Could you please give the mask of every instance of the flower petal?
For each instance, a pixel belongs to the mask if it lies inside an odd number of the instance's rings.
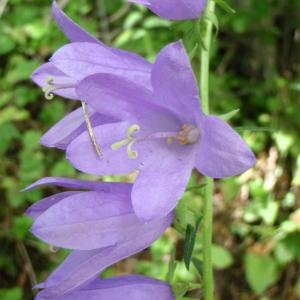
[[[126,139],[127,131],[132,124],[125,122],[108,124],[95,127],[94,130],[95,136],[100,146],[103,156],[99,157],[95,151],[93,145],[87,132],[83,133],[74,140],[72,142],[68,147],[66,153],[67,158],[75,168],[83,172],[96,175],[126,174],[136,169],[139,159],[129,159],[125,146],[117,150],[112,150],[111,146],[117,142]]]
[[[180,116],[182,121],[188,123],[194,124],[195,116],[201,114],[201,109],[199,103],[199,94],[196,79],[193,73],[193,71],[183,45],[181,42],[176,42],[168,45],[158,54],[157,59],[153,67],[151,78],[154,92],[154,98],[162,105],[171,109]]]
[[[116,193],[124,193],[124,190],[131,191],[132,185],[127,183],[101,182],[92,181],[60,177],[46,177],[37,181],[21,191],[28,191],[45,185],[52,186],[56,186],[73,189],[84,190],[88,190]]]
[[[56,51],[50,60],[54,65],[64,73],[68,75],[73,79],[80,80],[90,75],[97,73],[106,73],[118,75],[138,83],[149,88],[150,88],[150,74],[152,66],[151,64],[136,54],[125,51],[110,48],[103,45],[92,43],[86,43],[74,43],[66,45]]]
[[[120,276],[108,279],[97,279],[88,284],[76,291],[54,299],[52,300],[80,300],[85,299],[94,300],[98,299],[105,300],[123,300],[126,294],[126,298],[132,300],[152,300],[156,298],[162,300],[175,300],[170,286],[165,282],[142,276],[136,275],[128,275],[126,276]],[[37,296],[37,300],[40,300],[39,296]]]
[[[132,198],[133,208],[138,217],[145,221],[163,217],[173,210],[185,191],[188,182],[195,162],[195,147],[192,145],[181,146],[183,145],[166,145],[165,141],[159,143],[164,144],[154,147],[154,154],[140,164],[140,173],[134,184],[132,192]],[[144,195],[148,195],[147,199]]]
[[[72,42],[85,42],[96,43],[103,44],[95,38],[70,19],[59,7],[56,2],[57,1],[53,1],[52,10],[52,12],[56,20],[56,21],[67,38]]]
[[[86,102],[98,112],[123,120],[135,122],[139,125],[144,132],[169,131],[177,131],[180,127],[180,123],[176,116],[167,109],[164,108],[154,101],[152,93],[143,87],[133,82],[117,76],[108,74],[95,74],[86,78],[80,82],[77,89],[77,93],[80,97],[84,98]]]
[[[151,10],[160,17],[172,20],[176,20],[195,19],[199,17],[207,4],[207,0],[177,0],[174,6],[174,0],[163,0],[165,1],[157,0],[129,0],[129,2],[143,4]]]
[[[65,198],[48,209],[38,217],[31,229],[32,233],[42,240],[54,246],[79,250],[89,250],[107,247],[134,238],[138,228],[143,226],[143,223],[137,218],[132,209],[131,202],[130,193],[116,194],[101,192],[82,192]]]
[[[154,241],[160,237],[171,223],[173,219],[173,214],[169,214],[168,216],[162,219],[150,222],[145,224],[141,227],[136,228],[136,234],[133,239],[108,248],[85,251],[74,251],[69,256],[56,271],[53,272],[43,285],[46,289],[40,293],[38,296],[51,299],[53,298],[64,295],[89,282],[97,277],[105,268],[129,256],[139,252],[151,245]]]
[[[79,108],[67,115],[62,119],[58,122],[43,135],[40,141],[41,144],[47,147],[55,147],[60,149],[65,150],[70,143],[79,135],[87,130],[86,119],[85,121],[84,113],[82,108]],[[107,123],[111,123],[117,120],[113,118],[97,113],[90,107],[89,108],[90,121],[93,127]]]
[[[43,213],[52,206],[59,202],[65,198],[66,198],[79,192],[64,192],[53,195],[45,198],[35,203],[27,209],[26,214],[28,216],[35,220]]]
[[[201,129],[201,137],[197,153],[196,167],[200,173],[215,178],[220,178],[239,175],[254,166],[256,160],[254,155],[242,138],[224,121],[214,116],[204,116],[200,119],[199,126]]]
[[[55,82],[59,82],[60,84],[73,82],[72,81],[72,79],[57,68],[51,63],[45,63],[35,70],[33,74],[31,75],[31,79],[39,86],[43,88],[48,86],[48,85],[47,81],[50,77],[55,79]],[[73,100],[78,100],[78,97],[75,90],[75,81],[73,81],[74,83],[74,87],[72,88],[66,88],[54,90],[53,93],[54,94]]]

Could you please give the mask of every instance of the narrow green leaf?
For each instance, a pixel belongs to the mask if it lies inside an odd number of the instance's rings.
[[[197,270],[200,276],[204,275],[203,274],[203,264],[201,260],[197,258],[193,257],[192,260],[193,264]]]
[[[247,126],[242,126],[240,127],[235,127],[235,130],[240,132],[245,131],[262,132],[266,132],[273,133],[276,131],[272,128],[268,127],[263,127]]]
[[[192,61],[196,54],[198,49],[198,43],[196,43],[192,50],[189,52],[189,57],[191,61]]]
[[[199,226],[201,222],[201,218],[199,218],[194,228],[191,224],[189,224],[187,225],[185,238],[184,247],[184,260],[187,270],[189,270],[191,260],[195,244],[196,237]]]
[[[177,266],[177,261],[175,260],[176,258],[176,250],[175,246],[172,250],[169,265],[167,277],[167,281],[171,284],[172,284],[174,276],[175,271]]]
[[[239,113],[240,109],[236,109],[234,110],[229,112],[225,114],[218,116],[225,121],[228,121],[237,114]]]
[[[236,12],[226,1],[222,0],[215,0],[216,3],[225,11],[232,14],[236,13]]]

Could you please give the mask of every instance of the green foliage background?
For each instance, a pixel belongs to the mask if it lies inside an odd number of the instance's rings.
[[[229,14],[218,8],[219,30],[213,46],[211,80],[212,110],[214,114],[224,114],[240,107],[240,112],[230,122],[239,129],[259,158],[256,167],[240,177],[217,181],[214,202],[215,212],[213,260],[215,266],[216,288],[216,299],[250,299],[300,299],[299,263],[300,259],[300,136],[300,2],[296,0],[231,0],[230,4],[236,9],[237,14]],[[40,137],[50,126],[76,107],[76,103],[57,98],[51,102],[45,100],[40,89],[30,82],[29,77],[34,69],[48,59],[51,54],[66,41],[51,17],[49,0],[0,0],[0,239],[0,299],[7,300],[33,299],[31,287],[34,282],[44,280],[49,273],[66,255],[65,251],[51,252],[48,246],[36,240],[29,232],[31,221],[23,215],[28,205],[57,190],[51,189],[20,193],[21,188],[44,176],[85,176],[77,173],[57,150],[42,148],[38,143]],[[182,38],[190,52],[199,41],[193,22],[171,23],[156,17],[142,8],[121,1],[97,0],[65,0],[60,3],[65,7],[65,11],[84,27],[105,42],[114,46],[135,51],[153,61],[157,53],[166,43]],[[178,261],[173,280],[179,298],[188,290],[187,296],[201,296],[200,286],[185,283],[201,283],[201,277],[195,265],[201,270],[201,224],[196,241],[193,262],[188,273],[183,262],[185,245],[184,240],[185,226],[180,226],[177,221],[174,228],[169,231],[146,252],[118,264],[106,272],[105,276],[116,274],[137,272],[163,279],[167,276],[169,265],[174,267],[172,257]],[[191,179],[190,186],[178,208],[177,217],[184,224],[194,225],[201,212],[202,201],[201,176],[195,173]],[[196,74],[199,68],[197,55],[193,59]],[[274,132],[258,130],[254,127],[274,128]]]

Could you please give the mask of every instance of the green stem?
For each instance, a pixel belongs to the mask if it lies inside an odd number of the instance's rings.
[[[212,178],[206,177],[206,186],[204,203],[203,222],[203,274],[204,296],[204,300],[213,300],[214,296],[214,284],[212,260],[212,236],[213,214],[213,195],[214,183]],[[210,51],[211,47],[213,24],[206,18],[203,23],[205,26],[202,37],[206,50],[202,46],[201,55],[200,84],[202,107],[205,114],[209,114],[209,80],[210,58]],[[209,0],[204,15],[208,16],[214,13],[215,3],[213,0]]]

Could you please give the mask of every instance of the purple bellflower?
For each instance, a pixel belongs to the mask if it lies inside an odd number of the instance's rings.
[[[238,175],[252,167],[255,163],[255,156],[239,135],[223,120],[215,116],[207,116],[202,112],[200,104],[197,83],[190,64],[189,59],[181,42],[176,42],[165,47],[159,54],[151,72],[151,78],[152,88],[148,89],[130,80],[111,74],[94,74],[79,82],[77,88],[77,94],[87,102],[95,111],[114,118],[121,121],[94,127],[94,132],[103,152],[103,158],[96,155],[92,144],[86,131],[82,133],[69,143],[66,150],[67,158],[78,169],[84,172],[96,175],[107,175],[124,174],[138,169],[139,173],[131,192],[133,208],[138,217],[145,221],[165,216],[174,208],[184,192],[193,168],[197,169],[202,174],[215,178],[220,178]]]
[[[178,20],[195,19],[199,18],[206,6],[208,0],[127,0],[130,2],[144,5],[148,8],[154,13],[163,18],[173,20]]]
[[[167,283],[150,278],[138,275],[127,275],[125,276],[120,276],[108,279],[96,279],[90,283],[70,293],[50,299],[53,300],[121,300],[125,299],[136,300],[151,300],[155,299],[166,300],[174,300],[171,288]],[[36,300],[48,299],[38,294]]]
[[[111,48],[96,39],[75,23],[67,16],[60,9],[55,1],[53,1],[52,10],[54,16],[59,26],[71,43],[59,49],[53,56],[48,63],[44,64],[35,71],[32,75],[32,80],[37,84],[43,88],[46,98],[50,100],[56,94],[71,99],[84,101],[84,99],[79,99],[75,89],[78,81],[89,75],[97,73],[107,73],[119,75],[149,86],[151,65],[148,61],[133,53],[117,49]]]
[[[132,185],[124,183],[110,183],[92,182],[67,178],[50,177],[44,178],[29,186],[26,191],[44,185],[54,185],[72,189],[73,191],[63,192],[41,200],[28,209],[27,214],[35,220],[32,231],[39,238],[55,246],[75,249],[60,266],[48,278],[44,283],[39,284],[35,287],[44,290],[39,293],[39,299],[55,299],[76,290],[97,278],[105,268],[129,256],[139,252],[148,247],[163,234],[173,221],[173,213],[169,213],[166,217],[146,223],[141,222],[134,214],[130,199]]]

